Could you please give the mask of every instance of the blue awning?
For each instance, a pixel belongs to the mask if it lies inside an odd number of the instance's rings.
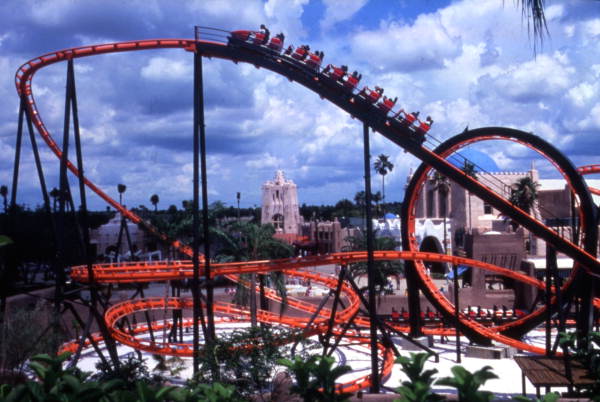
[[[458,277],[459,277],[468,270],[470,269],[470,267],[462,265],[459,265],[457,268],[457,273]],[[444,276],[448,279],[453,279],[454,277],[454,270],[449,270],[451,271]]]

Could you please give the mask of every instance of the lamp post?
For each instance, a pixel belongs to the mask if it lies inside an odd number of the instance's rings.
[[[240,205],[241,193],[239,192],[236,193],[237,205],[237,217],[238,225],[240,222]]]

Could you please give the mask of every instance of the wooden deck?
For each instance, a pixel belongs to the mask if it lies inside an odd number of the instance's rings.
[[[536,395],[540,398],[540,387],[546,387],[547,392],[553,387],[567,387],[570,393],[575,389],[577,390],[584,386],[592,384],[596,381],[591,376],[588,370],[579,361],[570,360],[571,372],[571,378],[568,377],[565,368],[565,362],[563,357],[551,356],[515,356],[514,359],[522,371],[522,389],[523,395],[526,395],[526,388],[525,377],[536,387]]]

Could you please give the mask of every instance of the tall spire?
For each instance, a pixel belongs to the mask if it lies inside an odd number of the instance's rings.
[[[275,181],[275,184],[281,184],[285,183],[285,178],[283,170],[277,170],[276,173],[274,181]]]

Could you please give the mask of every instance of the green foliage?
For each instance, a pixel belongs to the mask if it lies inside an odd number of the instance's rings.
[[[126,360],[120,362],[116,369],[110,360],[105,363],[101,361],[96,364],[96,368],[98,371],[91,376],[91,379],[100,382],[109,382],[115,379],[119,379],[124,381],[124,388],[131,390],[135,390],[135,383],[138,381],[156,385],[161,383],[165,380],[160,375],[152,374],[149,372],[143,360],[139,360],[132,355],[129,355]]]
[[[275,230],[272,224],[260,225],[247,222],[235,222],[227,227],[227,231],[215,229],[216,237],[220,244],[219,250],[216,258],[220,261],[252,261],[257,260],[287,258],[293,256],[293,247],[273,237]],[[287,294],[284,275],[280,272],[269,272],[266,276],[262,275],[258,276],[263,284],[267,281],[267,285],[273,287],[282,300],[280,313],[282,314],[287,303]],[[241,284],[238,285],[234,302],[241,305],[248,305],[254,294],[256,286],[254,282],[256,274],[249,277],[243,275],[242,279],[246,281],[250,280],[250,290]],[[255,306],[251,304],[252,322],[256,323],[256,315]],[[266,298],[261,291],[261,299],[266,305]]]
[[[220,334],[214,342],[214,355],[205,351],[201,355],[201,369],[190,385],[194,387],[200,383],[210,383],[219,381],[225,385],[233,386],[238,392],[238,396],[249,396],[266,390],[277,367],[278,360],[290,355],[290,343],[298,339],[299,335],[288,330],[273,328],[266,326],[258,326],[240,330],[236,330],[228,334]],[[214,356],[219,367],[220,378],[214,378],[211,368],[215,363],[211,356]]]
[[[374,261],[375,272],[374,281],[376,291],[379,293],[383,292],[388,283],[388,277],[396,275],[402,275],[404,272],[404,265],[403,261],[396,260],[392,261]],[[375,232],[373,242],[374,250],[394,250],[397,246],[396,241],[390,237],[377,237]],[[367,247],[367,241],[366,236],[359,234],[359,235],[346,238],[350,245],[350,251],[364,251]],[[359,276],[366,275],[368,271],[368,267],[366,262],[349,264],[349,268],[350,274],[353,279],[357,279]]]
[[[15,387],[3,386],[0,390],[0,401],[6,402],[13,401],[25,402],[34,401],[59,401],[72,402],[80,401],[84,402],[91,401],[110,401],[114,400],[122,383],[121,379],[100,383],[88,380],[88,375],[77,369],[64,369],[64,364],[71,354],[66,353],[56,357],[51,357],[45,354],[32,357],[29,366],[39,381],[28,381]]]
[[[396,363],[400,364],[404,373],[408,376],[408,381],[403,381],[400,387],[395,390],[402,398],[395,400],[399,402],[433,402],[445,399],[441,396],[436,394],[432,391],[432,387],[435,382],[434,376],[439,371],[435,369],[424,370],[425,361],[432,355],[429,353],[411,353],[410,357],[400,356],[396,359]]]
[[[335,360],[331,357],[316,355],[304,359],[298,356],[293,359],[295,360],[282,359],[278,362],[290,370],[296,380],[296,384],[292,387],[291,391],[302,397],[305,402],[327,402],[348,401],[352,394],[348,393],[336,393],[336,388],[335,383],[338,378],[351,371],[350,367],[345,365],[334,367]]]
[[[569,333],[563,333],[559,334],[559,345],[565,350],[572,354],[573,359],[582,363],[589,371],[589,373],[594,380],[594,383],[584,388],[582,388],[586,395],[590,396],[592,401],[600,401],[600,332],[589,332],[588,336],[578,342],[578,338],[575,332]]]
[[[10,244],[13,244],[13,242],[9,237],[4,235],[0,235],[0,247],[2,247],[6,246]]]
[[[511,191],[509,201],[524,211],[529,213],[538,197],[538,189],[541,185],[535,181],[531,177],[527,176],[519,179],[511,185]]]
[[[498,378],[491,370],[493,369],[489,366],[486,366],[474,373],[470,372],[461,366],[454,366],[451,370],[453,374],[453,377],[445,377],[438,380],[437,384],[450,386],[457,389],[458,393],[459,401],[470,402],[487,402],[491,401],[493,397],[493,393],[486,391],[479,391],[480,387],[485,384],[488,380]]]
[[[0,402],[40,402],[44,401],[79,402],[110,402],[114,401],[125,402],[154,402],[178,400],[174,397],[178,394],[179,388],[172,386],[160,387],[149,382],[144,378],[113,378],[101,377],[98,381],[75,368],[65,368],[65,363],[69,357],[69,352],[56,357],[45,354],[32,357],[29,366],[38,381],[31,381],[15,386],[4,385],[0,386]]]
[[[195,402],[199,401],[216,402],[232,402],[243,401],[245,400],[237,396],[235,387],[231,385],[226,385],[219,382],[215,382],[209,385],[207,384],[199,384],[194,387],[181,388],[173,392],[169,395],[172,400],[176,402]]]

